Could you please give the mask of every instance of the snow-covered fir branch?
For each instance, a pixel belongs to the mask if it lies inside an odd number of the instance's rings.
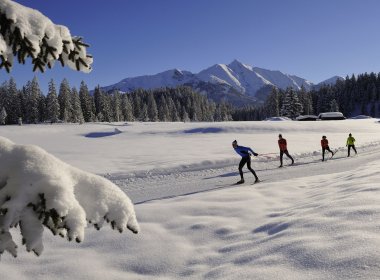
[[[17,257],[17,246],[10,231],[11,228],[19,227],[23,243],[28,251],[32,251],[39,256],[43,250],[43,243],[42,239],[44,228],[48,228],[53,234],[80,242],[84,240],[87,223],[92,225],[99,230],[106,221],[112,228],[121,232],[128,229],[135,233],[139,232],[139,227],[132,202],[123,191],[107,179],[75,168],[63,162],[37,146],[18,145],[5,138],[0,137],[0,254],[6,251]]]
[[[5,68],[9,73],[14,63],[14,57],[16,57],[19,63],[24,64],[28,57],[32,58],[33,70],[45,71],[46,67],[52,68],[54,64],[58,59],[63,66],[67,65],[71,68],[79,71],[90,72],[93,59],[91,55],[87,54],[87,44],[83,42],[81,37],[72,36],[69,30],[66,26],[54,24],[51,20],[38,11],[21,5],[10,0],[2,0],[0,3],[0,68]]]

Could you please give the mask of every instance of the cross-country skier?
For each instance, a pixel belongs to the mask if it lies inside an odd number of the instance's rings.
[[[250,170],[255,177],[255,183],[259,182],[259,179],[255,172],[251,167],[251,157],[250,159],[251,154],[255,156],[258,156],[258,154],[254,152],[251,148],[247,147],[240,146],[238,145],[236,140],[232,141],[232,145],[234,149],[242,158],[239,164],[239,171],[241,178],[242,179],[236,183],[238,184],[242,184],[245,182],[244,180],[242,168],[243,168],[246,163],[249,170]]]
[[[284,154],[293,161],[292,162],[291,164],[294,164],[294,160],[290,155],[287,149],[287,143],[286,139],[283,138],[281,134],[279,134],[279,138],[278,143],[280,151],[280,166],[278,167],[283,167],[283,156]]]
[[[350,157],[350,150],[352,147],[355,152],[356,155],[357,153],[355,146],[355,141],[356,141],[354,137],[353,138],[351,133],[349,133],[349,137],[347,138],[346,147],[348,147],[348,156],[346,157]]]
[[[330,150],[326,136],[322,136],[321,144],[322,150],[322,161],[324,161],[325,152],[326,150],[330,152],[332,154],[331,157],[334,156],[334,152]]]

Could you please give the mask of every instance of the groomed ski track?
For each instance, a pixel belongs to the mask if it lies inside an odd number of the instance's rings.
[[[244,166],[245,178],[246,183],[242,185],[231,185],[240,179],[238,172],[238,159],[234,165],[230,163],[226,166],[203,169],[197,168],[194,170],[167,170],[157,174],[153,174],[149,171],[144,174],[109,174],[105,176],[112,181],[125,191],[135,204],[140,204],[155,200],[165,199],[226,188],[249,187],[254,189],[257,185],[252,185],[254,177]],[[263,182],[259,184],[261,189],[266,183],[281,182],[291,185],[291,179],[343,172],[353,170],[353,172],[358,167],[379,159],[380,151],[380,143],[372,143],[361,147],[357,147],[358,152],[357,156],[352,153],[350,158],[347,158],[347,149],[344,147],[340,147],[332,159],[327,152],[325,157],[327,161],[321,162],[321,152],[312,152],[309,154],[295,156],[295,165],[289,166],[290,161],[284,156],[284,168],[278,168],[279,162],[277,155],[271,155],[273,158],[258,157],[252,159],[252,167]]]

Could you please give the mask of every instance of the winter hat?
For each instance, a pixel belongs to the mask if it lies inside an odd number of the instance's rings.
[[[237,145],[237,140],[234,140],[232,143],[232,145]]]
[[[280,134],[277,136],[282,138],[282,134]]]
[[[326,136],[322,136],[322,138],[326,138]]]
[[[349,136],[352,136],[351,132],[350,134],[349,132]]]

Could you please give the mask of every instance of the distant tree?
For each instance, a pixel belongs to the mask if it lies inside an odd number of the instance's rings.
[[[332,101],[331,99],[330,106],[330,111],[333,112],[339,112],[339,106],[336,100],[334,98]]]
[[[148,109],[147,104],[144,103],[140,111],[140,114],[138,120],[139,118],[139,121],[145,122],[150,121],[148,113]]]
[[[60,110],[60,119],[65,122],[71,122],[72,118],[72,110],[73,112],[72,106],[72,102],[71,91],[70,86],[67,80],[68,79],[63,79],[63,80],[60,85],[59,93],[58,97]]]
[[[190,122],[190,119],[188,114],[185,108],[183,106],[182,113],[183,111],[182,116],[182,121],[185,122]]]
[[[60,114],[60,109],[54,81],[51,79],[49,83],[48,92],[46,100],[46,111],[47,109],[46,115],[47,119],[53,123],[57,122],[59,118]]]
[[[95,115],[98,116],[101,112],[101,108],[102,98],[103,92],[101,90],[99,85],[95,88],[94,93],[94,99],[95,111]]]
[[[85,122],[89,122],[94,121],[94,113],[92,109],[93,105],[91,104],[93,103],[92,98],[89,93],[88,87],[84,81],[82,81],[80,85],[79,94],[82,111],[84,119]]]
[[[0,112],[0,123],[1,125],[5,125],[6,123],[7,113],[4,107],[3,106]]]
[[[273,87],[271,92],[268,96],[265,102],[266,114],[269,117],[276,117],[280,115],[280,106],[279,108],[280,98],[279,93],[277,89],[278,88]]]
[[[72,119],[71,121],[75,123],[80,123],[81,125],[84,121],[84,118],[81,106],[80,98],[77,90],[74,86],[71,91],[72,97],[71,95],[72,107]]]
[[[133,109],[131,103],[127,94],[124,94],[122,98],[122,113],[124,117],[124,120],[129,122],[134,120]]]
[[[149,120],[153,122],[157,122],[158,120],[158,110],[156,102],[154,97],[154,93],[153,92],[149,92],[151,93],[148,93],[148,105],[147,103],[148,114]]]
[[[367,105],[364,101],[362,104],[361,102],[361,106],[360,108],[361,114],[366,115],[368,115],[368,112]]]
[[[171,121],[170,116],[170,114],[167,102],[166,101],[166,97],[165,99],[164,95],[161,95],[159,99],[158,108],[158,114],[160,121],[166,122]]]
[[[173,100],[170,96],[167,98],[169,113],[170,119],[170,121],[175,122],[181,121],[180,120],[180,119],[177,109]]]
[[[34,77],[32,81],[27,84],[27,90],[28,102],[27,106],[28,118],[28,122],[31,123],[38,123],[40,120],[40,101],[42,94],[38,81],[36,77]]]
[[[96,91],[98,91],[98,95],[100,99],[99,102],[99,111],[100,111],[97,116],[99,122],[100,121],[109,122],[113,121],[111,109],[111,99],[109,95],[104,93],[100,88],[99,86]]]
[[[304,86],[301,86],[301,88],[298,94],[300,103],[302,104],[303,109],[302,113],[305,115],[309,115],[313,114],[313,103],[311,94],[305,90]]]
[[[374,102],[371,103],[370,116],[372,117],[376,117],[376,103]]]
[[[114,121],[118,122],[123,120],[122,107],[122,98],[120,92],[116,90],[117,91],[114,91],[111,97],[111,111],[113,114],[112,118],[113,118]]]
[[[11,77],[8,83],[7,82],[6,94],[8,103],[6,108],[8,113],[8,117],[9,123],[16,124],[18,121],[19,117],[21,117],[22,113],[21,102],[17,88],[15,80]]]
[[[293,119],[300,115],[303,109],[302,105],[299,101],[297,94],[293,89],[289,88],[286,92],[284,101],[283,102],[281,110],[281,115]]]

